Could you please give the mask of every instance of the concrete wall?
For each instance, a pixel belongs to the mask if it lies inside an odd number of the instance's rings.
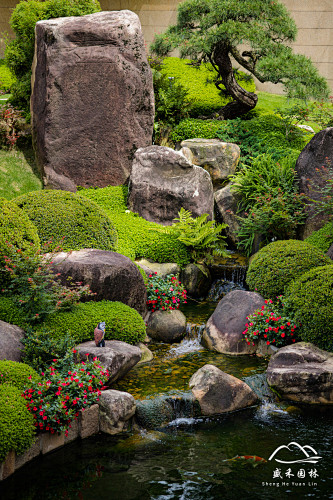
[[[294,45],[295,51],[310,57],[318,68],[321,74],[327,78],[333,92],[333,0],[281,0],[286,6],[295,20],[299,30],[297,40]],[[103,10],[110,10],[129,9],[139,14],[148,48],[156,32],[162,32],[167,26],[175,21],[178,0],[99,0]],[[0,0],[0,53],[3,46],[1,40],[3,31],[8,31],[12,36],[8,23],[11,10],[18,2],[14,0]],[[270,84],[264,84],[263,89],[273,92],[280,92],[279,88]]]

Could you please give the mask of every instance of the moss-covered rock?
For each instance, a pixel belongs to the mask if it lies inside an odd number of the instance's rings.
[[[71,312],[58,312],[49,316],[45,321],[38,326],[37,330],[47,331],[53,338],[60,338],[68,333],[79,342],[93,340],[94,336],[94,330],[99,322],[106,321],[106,329],[105,340],[118,340],[126,342],[130,344],[135,344],[145,339],[146,331],[145,323],[140,315],[137,311],[122,303],[102,300],[104,301],[96,302],[79,303]]]
[[[41,242],[46,243],[52,241],[51,249],[60,244],[64,250],[78,250],[84,248],[95,248],[105,250],[115,250],[117,235],[113,224],[106,213],[94,202],[78,194],[59,190],[44,190],[29,193],[19,197],[14,200],[17,205],[25,211],[31,221],[36,225]]]
[[[0,384],[9,384],[14,386],[21,391],[23,391],[23,388],[28,385],[30,381],[34,382],[40,380],[40,377],[34,369],[28,365],[24,363],[6,360],[0,360]]]
[[[318,248],[323,252],[327,252],[330,247],[333,243],[333,222],[329,222],[320,229],[314,232],[303,241],[314,246]]]
[[[333,264],[312,269],[296,279],[287,287],[285,294],[285,304],[292,312],[296,320],[300,322],[299,334],[302,340],[307,342],[311,342],[320,348],[329,351],[333,351],[333,339],[332,335],[333,313]]]
[[[320,266],[325,266],[331,262],[329,258],[320,250],[302,241],[294,240],[281,240],[269,244],[263,248],[253,256],[248,271],[246,281],[251,291],[256,291],[266,298],[274,299],[279,295],[283,294],[285,289],[289,284],[292,281],[311,269]]]
[[[35,433],[35,429],[33,421],[33,416],[26,407],[25,401],[21,395],[21,391],[15,387],[4,383],[0,388],[0,463],[4,460],[9,451],[14,450],[18,455],[32,445]]]

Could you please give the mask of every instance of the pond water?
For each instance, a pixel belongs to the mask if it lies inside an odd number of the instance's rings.
[[[45,457],[38,457],[0,485],[1,500],[47,500],[51,499],[118,500],[187,500],[311,498],[322,499],[333,498],[332,472],[333,410],[327,407],[306,407],[278,401],[266,385],[264,373],[268,362],[254,356],[231,357],[204,350],[200,344],[201,325],[205,323],[216,306],[216,302],[208,300],[201,303],[189,303],[184,310],[189,323],[187,338],[179,344],[168,345],[157,343],[149,346],[154,353],[154,360],[132,370],[115,388],[128,391],[136,397],[140,427],[136,424],[129,434],[118,436],[98,435],[86,440],[75,442]],[[252,408],[213,418],[199,417],[188,388],[188,382],[193,373],[205,363],[212,363],[224,371],[245,380],[260,396],[261,404]],[[296,461],[305,458],[299,447],[312,446],[311,454],[316,453],[320,457],[316,463]],[[219,290],[242,286],[234,283],[217,283],[213,291]],[[290,450],[283,449],[269,461],[276,448],[291,443]],[[258,462],[234,457],[245,456],[260,456],[263,460]],[[165,401],[173,403],[171,413],[165,410]],[[296,463],[288,464],[277,462],[275,458]]]

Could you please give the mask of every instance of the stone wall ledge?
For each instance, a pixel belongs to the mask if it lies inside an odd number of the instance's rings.
[[[64,433],[58,434],[42,433],[37,435],[31,447],[18,456],[13,449],[8,453],[6,458],[0,465],[0,482],[7,478],[24,465],[40,455],[44,455],[60,448],[68,444],[77,439],[84,439],[97,434],[101,432],[105,432],[112,435],[127,431],[136,407],[134,399],[130,394],[119,391],[107,390],[102,393],[101,399],[104,395],[110,394],[114,399],[116,396],[118,409],[110,404],[109,413],[113,425],[105,430],[104,420],[105,402],[103,409],[100,404],[95,404],[88,408],[80,411],[77,419],[72,421],[66,437]],[[132,403],[130,408],[119,409],[123,407],[122,403],[123,399],[128,400]]]

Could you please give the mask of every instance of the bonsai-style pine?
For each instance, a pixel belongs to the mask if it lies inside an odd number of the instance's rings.
[[[296,40],[297,29],[295,23],[284,5],[274,0],[186,0],[178,6],[177,23],[169,28],[162,34],[156,36],[151,48],[153,52],[162,57],[167,55],[174,49],[178,49],[182,58],[188,57],[196,64],[209,61],[216,72],[215,85],[234,99],[218,112],[220,119],[231,119],[246,113],[256,106],[258,98],[255,93],[246,91],[237,82],[232,65],[232,57],[261,82],[282,83],[289,97],[305,99],[310,97],[327,99],[329,92],[327,82],[318,72],[308,57],[293,53],[290,43]]]

